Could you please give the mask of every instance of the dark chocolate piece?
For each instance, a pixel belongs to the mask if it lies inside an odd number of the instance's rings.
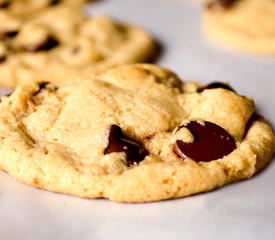
[[[51,6],[57,5],[57,4],[61,3],[61,0],[51,0],[49,4]]]
[[[238,0],[214,0],[206,4],[206,8],[211,9],[227,9],[231,7],[232,7],[232,5]]]
[[[222,88],[230,91],[235,92],[229,85],[219,82],[214,82],[212,83],[211,83],[203,87],[198,89],[198,92],[201,92],[206,89],[211,89]]]
[[[0,64],[6,61],[7,57],[4,55],[2,56],[0,56]]]
[[[18,31],[16,30],[13,30],[9,31],[3,31],[1,32],[0,30],[0,40],[7,39],[7,38],[11,38],[15,37],[18,33]]]
[[[125,152],[127,156],[127,166],[129,166],[135,163],[139,163],[140,162],[145,158],[148,153],[146,149],[142,146],[141,146],[137,143],[131,139],[128,138],[124,136],[120,127],[116,125],[112,125],[110,128],[109,139],[109,143],[107,147],[104,151],[104,154],[109,154],[115,152]]]
[[[10,6],[11,2],[10,0],[5,0],[7,1],[2,1],[4,2],[0,3],[0,9],[8,8]]]
[[[29,52],[33,52],[44,51],[49,50],[57,46],[58,45],[58,41],[54,38],[50,36],[43,41],[43,42],[30,46],[26,47],[26,51]]]
[[[200,124],[196,121],[192,121],[183,127],[185,127],[190,130],[194,137],[195,138],[193,143],[186,143],[180,140],[176,140],[173,146],[173,150],[181,159],[190,158],[198,162],[202,161],[207,162],[214,160],[219,159],[229,154],[236,149],[236,144],[234,139],[226,130],[219,126],[213,123],[205,121],[205,125]]]
[[[40,91],[45,88],[48,84],[51,84],[48,82],[41,82],[39,85],[39,91]]]

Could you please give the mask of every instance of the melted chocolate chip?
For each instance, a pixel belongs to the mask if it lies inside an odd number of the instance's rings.
[[[145,158],[148,153],[146,149],[141,146],[137,143],[130,139],[124,136],[120,127],[116,125],[112,125],[110,128],[109,139],[109,143],[107,147],[104,151],[104,154],[109,154],[115,152],[125,152],[127,156],[127,166],[129,166],[135,163],[139,163],[140,162]]]
[[[215,82],[211,83],[207,85],[204,87],[198,89],[198,92],[201,92],[206,89],[211,89],[222,88],[230,91],[235,92],[229,85],[219,82]]]
[[[49,50],[57,46],[58,45],[58,41],[54,38],[50,36],[47,38],[42,42],[38,44],[30,46],[29,45],[26,49],[27,52],[33,52],[44,51]]]
[[[7,38],[11,38],[15,37],[18,33],[18,31],[16,30],[12,30],[14,31],[6,31],[0,32],[0,40],[7,39]]]
[[[61,3],[61,0],[51,0],[49,4],[51,6],[57,5],[57,4]]]
[[[232,7],[232,5],[237,1],[235,0],[214,0],[212,1],[208,3],[207,2],[206,8],[211,9],[227,9],[231,7]]]
[[[10,6],[11,2],[10,0],[5,0],[7,1],[2,1],[4,2],[0,3],[0,9],[8,8]]]
[[[45,88],[48,84],[51,84],[48,82],[41,82],[39,85],[39,91],[40,91]]]
[[[196,121],[192,121],[184,127],[190,130],[194,137],[195,138],[193,143],[186,143],[180,140],[178,140],[174,143],[173,148],[174,152],[181,158],[185,159],[186,158],[190,158],[198,162],[202,161],[207,162],[214,160],[219,159],[229,154],[236,149],[236,144],[232,136],[225,130],[221,127],[213,123],[205,121],[205,125],[202,125]]]
[[[5,56],[0,56],[0,64],[6,61],[7,57]]]

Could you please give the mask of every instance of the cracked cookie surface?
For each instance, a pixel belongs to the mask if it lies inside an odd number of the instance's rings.
[[[275,24],[274,20],[275,14],[275,0],[270,0],[212,0],[207,3],[204,14],[204,29],[207,35],[217,41],[223,44],[234,47],[238,49],[253,53],[271,54],[275,54]]]
[[[84,17],[80,11],[71,7],[63,6],[59,6],[36,13],[19,16],[5,11],[0,11],[0,84],[7,87],[13,88],[19,84],[40,79],[48,79],[56,85],[63,85],[80,76],[83,72],[87,73],[96,72],[106,68],[122,64],[131,63],[142,62],[150,59],[154,52],[154,44],[152,38],[144,31],[135,27],[119,23],[107,16],[100,15],[91,17]]]
[[[123,202],[146,202],[181,197],[211,190],[231,182],[249,178],[264,167],[271,160],[274,149],[274,136],[271,128],[265,120],[254,113],[255,109],[252,98],[241,96],[225,85],[214,85],[203,86],[193,82],[181,82],[176,75],[168,70],[147,64],[137,64],[110,69],[96,78],[82,79],[78,84],[61,87],[57,87],[49,83],[34,83],[18,87],[11,96],[2,97],[0,108],[0,167],[20,181],[38,188],[90,198],[106,198]],[[195,150],[208,155],[206,159],[191,153]],[[218,148],[212,147],[217,144]]]

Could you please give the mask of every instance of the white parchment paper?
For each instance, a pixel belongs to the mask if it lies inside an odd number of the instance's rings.
[[[202,239],[206,240],[235,239],[255,240],[259,239],[272,240],[275,235],[275,163],[271,163],[265,170],[250,180],[229,185],[212,192],[181,199],[145,204],[122,204],[104,200],[89,200],[35,189],[16,181],[6,173],[0,172],[0,240],[7,240],[22,239],[26,240],[71,239],[119,239],[123,240],[150,239]],[[201,31],[200,6],[199,1],[185,0],[103,0],[89,5],[85,10],[88,14],[93,15],[100,13],[110,14],[118,20],[125,21],[138,25],[150,31],[160,42],[163,46],[163,52],[157,63],[164,67],[170,68],[179,74],[180,78],[188,80],[195,78],[202,82],[206,83],[214,80],[229,81],[240,94],[253,96],[256,102],[258,111],[263,114],[275,125],[275,57],[250,55],[222,47],[206,39]],[[2,94],[7,92],[2,90]]]

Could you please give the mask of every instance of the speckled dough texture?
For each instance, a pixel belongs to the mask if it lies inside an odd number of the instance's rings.
[[[224,9],[218,8],[210,9],[206,8],[204,14],[204,29],[206,34],[211,38],[225,45],[231,46],[238,49],[253,53],[266,54],[275,54],[275,0],[237,0],[232,6]]]
[[[254,114],[254,103],[252,98],[241,96],[234,92],[224,89],[206,89],[201,92],[197,91],[200,85],[194,82],[181,82],[174,73],[153,65],[139,64],[112,68],[97,78],[81,79],[81,83],[58,88],[51,84],[31,84],[18,87],[11,96],[2,97],[0,108],[0,168],[22,182],[38,188],[90,198],[108,198],[115,201],[126,202],[145,202],[182,197],[201,192],[206,192],[231,182],[249,178],[264,167],[271,160],[274,149],[274,137],[271,127],[264,119]],[[237,148],[226,157],[208,162],[197,162],[189,158],[181,159],[173,152],[172,145],[178,139],[187,142],[194,142],[194,137],[190,131],[183,126],[180,131],[174,132],[182,123],[194,119],[201,121],[209,121],[222,127],[236,140]],[[112,124],[120,126],[124,135],[139,143],[149,152],[141,163],[127,165],[125,152],[116,152],[104,154],[109,142],[109,131]]]
[[[6,87],[13,88],[23,83],[45,79],[50,79],[51,82],[59,86],[65,84],[69,84],[72,79],[75,79],[84,72],[88,74],[94,72],[110,67],[122,64],[141,62],[149,60],[154,53],[155,47],[152,39],[145,31],[133,26],[122,24],[107,16],[102,15],[98,15],[90,17],[84,17],[83,13],[76,8],[65,5],[61,5],[30,14],[17,15],[6,11],[0,11],[0,84]]]
[[[82,7],[84,3],[88,2],[92,2],[89,0],[0,0],[0,11],[5,11],[10,12],[14,14],[20,14],[18,15],[24,14],[28,14],[33,13],[38,11],[42,11],[46,9],[54,8],[57,6],[66,6],[74,8],[78,8]]]

